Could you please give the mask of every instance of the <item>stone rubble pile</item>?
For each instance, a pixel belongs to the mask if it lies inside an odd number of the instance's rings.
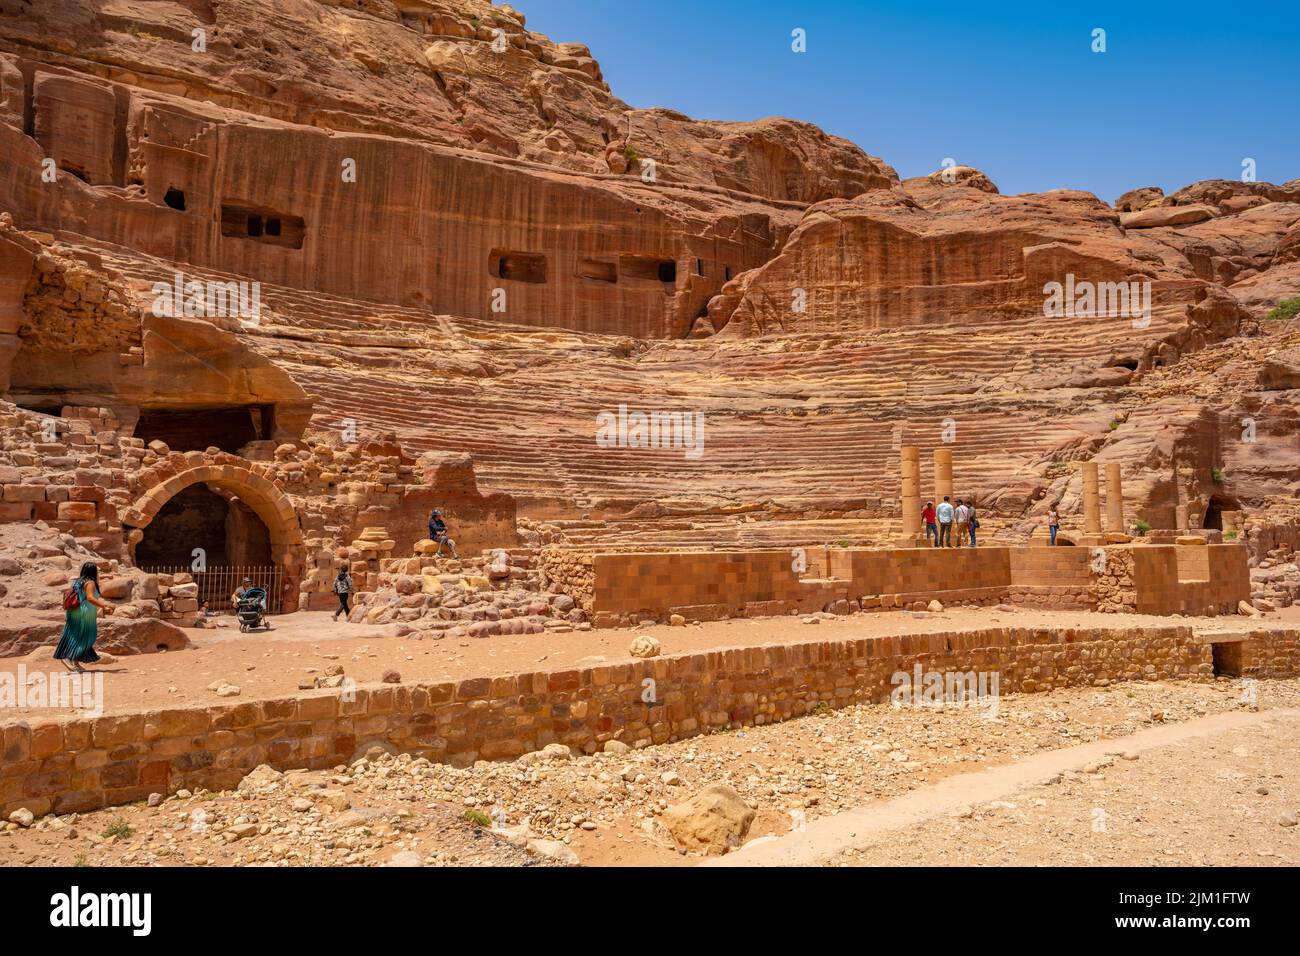
[[[376,624],[403,623],[431,637],[486,637],[496,634],[557,633],[591,629],[585,612],[553,583],[547,590],[530,549],[495,550],[461,560],[435,555],[436,543],[426,540],[417,543],[414,557],[381,560],[375,590],[359,594],[349,620],[356,623]]]

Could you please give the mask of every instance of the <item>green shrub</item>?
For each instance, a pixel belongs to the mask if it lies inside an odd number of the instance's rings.
[[[1235,530],[1230,530],[1223,533],[1224,540],[1235,540],[1239,533]]]
[[[1211,476],[1214,483],[1220,485],[1224,483],[1224,473],[1219,467],[1212,467],[1211,472]]]
[[[105,838],[117,838],[124,839],[130,836],[133,832],[133,828],[122,818],[118,818],[107,826],[101,835]]]
[[[1266,316],[1266,320],[1272,321],[1287,320],[1297,317],[1300,313],[1300,297],[1294,297],[1279,302],[1278,306],[1270,311]]]
[[[1145,520],[1138,519],[1135,523],[1135,529],[1139,535],[1144,535],[1151,530],[1151,526]]]
[[[473,826],[481,828],[487,828],[491,826],[491,819],[487,814],[475,809],[468,809],[464,811],[463,818]]]
[[[636,163],[639,159],[639,154],[636,149],[629,144],[624,146],[623,155],[629,165]]]
[[[1113,431],[1119,429],[1121,422],[1117,419],[1115,419],[1110,422],[1108,426],[1108,430]]]

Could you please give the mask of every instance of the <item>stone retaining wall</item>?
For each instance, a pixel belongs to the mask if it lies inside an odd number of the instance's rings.
[[[918,602],[994,604],[1006,601],[1025,606],[1166,614],[1235,613],[1238,601],[1250,599],[1246,548],[1236,544],[1185,546],[1140,544],[1103,547],[1026,547],[857,549],[819,548],[726,552],[597,553],[591,560],[594,584],[582,579],[583,604],[597,627],[633,624],[644,618],[663,620],[676,613],[690,620],[779,615],[827,610],[840,613],[877,608],[909,607]],[[563,588],[566,581],[558,573],[554,580]]]
[[[2,725],[3,763],[0,767],[0,816],[24,806],[35,813],[84,811],[185,788],[232,789],[247,771],[264,762],[281,769],[334,767],[377,745],[463,766],[479,759],[512,758],[556,741],[590,752],[613,737],[634,745],[688,738],[709,729],[763,724],[801,715],[818,705],[835,706],[888,699],[894,672],[911,672],[917,663],[932,671],[997,671],[1003,691],[1024,692],[1129,679],[1209,679],[1213,671],[1213,650],[1187,627],[1060,629],[993,628],[980,631],[730,649],[583,668],[472,678],[454,682],[395,686],[375,684],[348,691],[315,691],[299,696],[83,719],[12,721]],[[1234,662],[1242,674],[1265,677],[1294,675],[1300,667],[1300,632],[1275,630],[1235,636]]]

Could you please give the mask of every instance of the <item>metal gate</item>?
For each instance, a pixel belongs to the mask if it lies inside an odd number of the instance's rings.
[[[234,609],[231,603],[231,596],[247,577],[251,586],[264,588],[268,595],[268,614],[281,614],[283,573],[281,568],[272,565],[261,566],[213,565],[200,572],[188,566],[142,566],[141,571],[158,574],[188,574],[198,585],[198,599],[200,608],[206,600],[212,613],[234,614]]]

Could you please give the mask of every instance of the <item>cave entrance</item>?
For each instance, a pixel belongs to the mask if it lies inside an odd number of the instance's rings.
[[[1211,496],[1206,509],[1201,526],[1202,529],[1224,530],[1223,511],[1240,511],[1240,505],[1232,499],[1221,495],[1216,494]]]
[[[200,482],[188,486],[171,497],[142,531],[142,536],[134,548],[134,564],[147,572],[166,574],[189,573],[198,585],[197,607],[206,601],[213,612],[229,612],[231,594],[245,577],[268,591],[271,613],[279,612],[280,573],[273,556],[270,530],[254,510],[233,492]],[[193,609],[187,604],[176,609],[186,614]]]
[[[233,454],[251,442],[267,438],[273,433],[273,406],[243,406],[239,407],[186,409],[142,409],[133,434],[147,443],[160,439],[173,451],[203,451],[212,446]]]

